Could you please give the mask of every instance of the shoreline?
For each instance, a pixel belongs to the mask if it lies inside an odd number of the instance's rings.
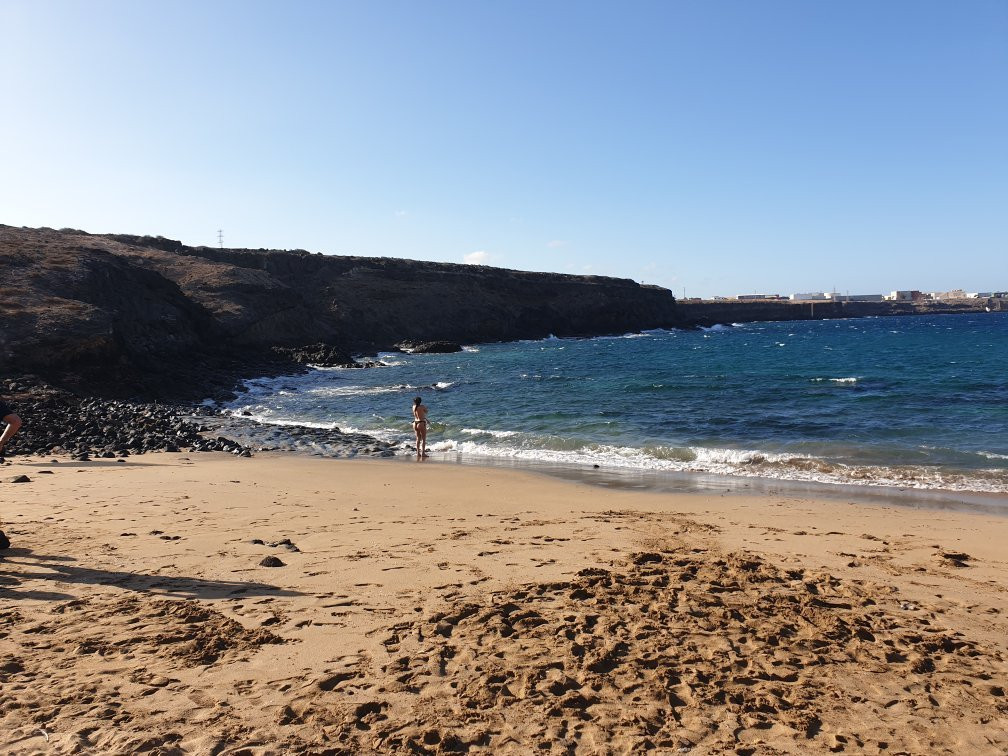
[[[845,501],[855,499],[862,503],[869,501],[878,506],[895,506],[909,509],[970,512],[1002,517],[1008,516],[1008,494],[942,489],[895,488],[890,486],[816,482],[784,479],[727,475],[687,471],[679,472],[630,468],[607,468],[593,469],[583,466],[525,460],[514,461],[504,457],[466,457],[460,453],[455,460],[442,459],[440,453],[430,459],[443,464],[520,470],[604,488],[671,493],[713,494],[722,492],[732,495],[804,496],[817,499]]]
[[[333,460],[286,454],[233,455],[181,453],[84,462],[17,457],[2,468],[3,524],[13,543],[0,557],[0,639],[8,659],[0,669],[0,749],[10,753],[112,752],[395,753],[461,750],[490,753],[637,751],[716,753],[943,752],[1001,753],[1008,744],[1008,564],[1003,555],[1008,519],[975,512],[927,510],[776,492],[669,492],[600,487],[523,470],[376,459]]]
[[[817,498],[846,500],[853,498],[909,508],[980,512],[998,516],[1008,516],[1008,493],[952,489],[903,487],[839,482],[829,482],[693,471],[678,471],[612,466],[590,467],[585,463],[566,463],[486,454],[470,455],[454,450],[431,452],[430,463],[517,470],[608,488],[635,490],[650,490],[669,493],[754,493],[809,496]],[[392,443],[361,432],[347,433],[291,423],[274,424],[225,414],[228,420],[254,428],[248,432],[235,432],[235,424],[230,427],[228,435],[251,448],[259,446],[258,454],[289,454],[332,459],[368,457],[410,461],[416,459],[407,443]],[[322,440],[333,437],[344,439],[343,449],[332,453],[309,445],[262,446],[290,434],[296,439]]]
[[[9,462],[21,456],[40,458],[64,453],[109,458],[127,458],[131,455],[165,451],[174,453],[226,451],[239,455],[285,454],[342,458],[412,458],[409,442],[390,442],[364,432],[348,432],[297,424],[275,424],[249,419],[227,411],[220,405],[167,404],[81,398],[23,378],[14,404],[23,406],[22,415],[31,419],[7,446]],[[535,460],[509,456],[475,455],[451,450],[434,452],[433,460],[445,464],[492,468],[514,468],[608,488],[647,489],[673,493],[704,492],[760,493],[809,496],[818,498],[871,500],[886,505],[943,510],[977,511],[1000,516],[1008,515],[1008,493],[819,481],[700,471],[655,470],[607,465],[594,469],[585,463]],[[96,435],[98,426],[118,429],[110,436]]]

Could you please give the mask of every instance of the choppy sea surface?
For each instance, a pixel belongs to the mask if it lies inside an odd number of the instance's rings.
[[[380,354],[385,367],[370,369],[314,369],[303,375],[247,381],[248,391],[226,407],[232,413],[266,425],[300,425],[362,432],[385,440],[412,443],[411,402],[419,394],[430,409],[429,447],[435,456],[471,461],[524,463],[682,474],[689,473],[794,481],[1008,494],[1008,313],[737,324],[693,331],[661,330],[607,337],[475,345],[451,355]]]

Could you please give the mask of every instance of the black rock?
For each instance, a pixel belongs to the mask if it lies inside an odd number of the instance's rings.
[[[280,567],[287,566],[280,559],[276,557],[271,555],[266,557],[259,562],[260,566],[269,567]]]
[[[418,343],[404,342],[398,345],[400,349],[411,353],[420,354],[445,353],[454,353],[463,351],[461,345],[453,342],[443,341],[419,342]]]
[[[273,352],[278,355],[289,359],[296,363],[322,366],[327,367],[357,367],[358,364],[351,355],[338,346],[324,343],[315,344],[298,347],[274,347]]]

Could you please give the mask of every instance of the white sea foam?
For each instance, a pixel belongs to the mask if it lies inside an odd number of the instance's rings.
[[[462,348],[463,352],[476,353],[480,352],[479,348],[475,346],[471,346],[463,345]]]
[[[993,459],[1008,460],[1008,455],[991,452],[983,451],[979,451],[976,453],[988,459]]]
[[[494,443],[485,444],[475,440],[442,439],[429,447],[438,452],[452,452],[475,457],[491,457],[553,464],[608,467],[673,472],[695,472],[740,477],[752,477],[843,485],[848,484],[928,490],[935,489],[992,493],[1008,493],[1008,479],[1002,474],[958,474],[921,467],[850,466],[810,456],[753,450],[699,447],[654,447],[647,449],[589,444],[574,450],[520,447]]]
[[[408,384],[399,384],[387,386],[320,386],[306,389],[304,393],[322,397],[338,397],[357,396],[376,395],[416,391],[416,387]]]
[[[614,340],[647,338],[653,335],[651,332],[638,332],[636,333],[627,333],[620,335],[612,335],[593,337],[592,341],[603,341]]]
[[[853,384],[858,382],[858,377],[826,378],[818,377],[810,379],[813,382],[830,382],[842,384]]]
[[[321,365],[310,363],[306,366],[314,371],[323,372],[341,372],[360,369],[356,367],[350,367],[339,365]]]
[[[304,427],[331,430],[338,428],[344,430],[335,422],[318,422],[300,419],[295,420],[286,418],[277,417],[266,411],[254,411],[245,407],[228,411],[228,415],[245,421],[249,421],[265,425],[285,427]]]
[[[347,434],[363,434],[390,443],[400,443],[408,440],[412,442],[413,437],[413,430],[405,428],[408,421],[404,420],[404,429],[388,428],[361,428],[350,425],[338,425],[341,432]]]
[[[716,324],[709,327],[703,327],[701,326],[700,330],[706,332],[725,332],[730,330],[732,326],[727,326],[723,324]]]
[[[445,390],[457,384],[454,382],[436,382],[432,387],[438,390]]]
[[[697,447],[689,447],[694,456],[694,461],[700,464],[710,464],[714,465],[725,464],[734,466],[785,462],[795,459],[807,459],[807,455],[791,455],[752,450],[743,450],[719,448]]]

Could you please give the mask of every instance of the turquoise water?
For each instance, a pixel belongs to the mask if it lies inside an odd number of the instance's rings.
[[[983,314],[741,324],[696,331],[658,331],[614,337],[477,345],[453,355],[382,354],[387,366],[371,370],[319,369],[304,375],[247,382],[250,391],[228,406],[236,413],[247,412],[258,422],[356,429],[388,440],[411,441],[411,399],[421,394],[433,420],[428,443],[435,454],[647,470],[697,472],[778,479],[1003,493],[1008,492],[1008,313]]]

